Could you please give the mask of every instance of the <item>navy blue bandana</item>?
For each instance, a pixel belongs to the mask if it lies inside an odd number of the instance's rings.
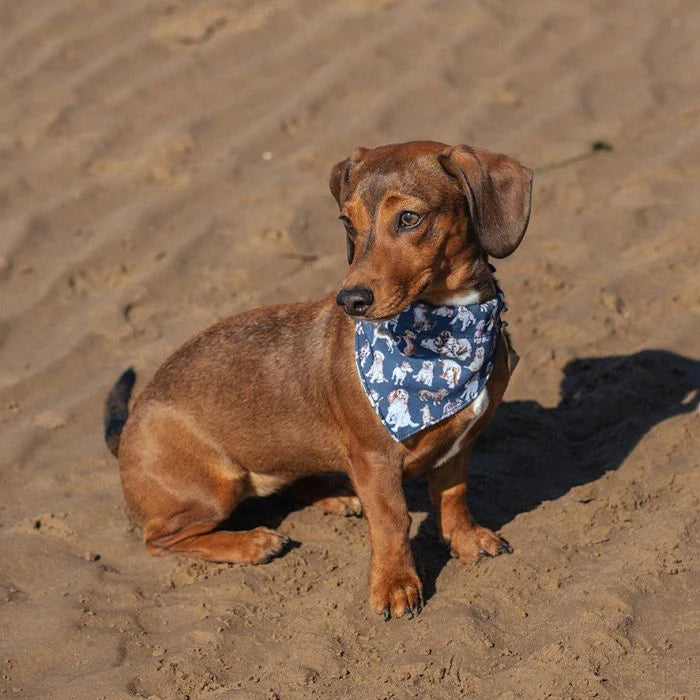
[[[376,323],[361,320],[356,323],[355,344],[356,364],[363,387],[373,407],[390,434],[399,441],[451,416],[471,404],[486,384],[491,373],[503,322],[499,317],[504,307],[503,296],[499,289],[497,297],[482,303],[461,306],[434,306],[419,302],[413,304],[390,320]]]

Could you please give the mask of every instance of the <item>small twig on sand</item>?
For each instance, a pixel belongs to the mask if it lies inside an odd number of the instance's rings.
[[[539,174],[553,170],[562,168],[591,157],[597,153],[603,151],[613,151],[612,145],[605,141],[601,140],[597,140],[591,143],[590,149],[583,153],[558,161],[547,164],[534,169],[535,174]]]

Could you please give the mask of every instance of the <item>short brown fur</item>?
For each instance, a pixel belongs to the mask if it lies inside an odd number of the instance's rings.
[[[398,617],[418,612],[422,603],[422,589],[409,548],[409,517],[402,489],[403,479],[427,474],[431,498],[438,511],[441,533],[462,563],[509,550],[503,538],[475,523],[466,505],[466,463],[475,439],[503,397],[512,366],[507,338],[500,345],[487,389],[488,404],[480,415],[473,406],[397,444],[373,411],[358,380],[354,354],[354,321],[329,297],[313,303],[285,305],[249,311],[215,324],[186,343],[163,364],[135,403],[121,435],[108,429],[108,444],[118,454],[125,499],[143,529],[147,550],[156,556],[176,552],[216,561],[255,564],[281,553],[288,538],[264,527],[236,533],[217,529],[243,499],[294,485],[296,496],[334,513],[357,514],[362,509],[368,521],[371,544],[370,605],[375,612]],[[520,242],[529,218],[531,172],[510,158],[463,146],[453,147],[433,142],[414,142],[356,151],[332,170],[330,187],[346,220],[355,252],[342,288],[368,287],[375,298],[364,315],[369,321],[391,317],[417,299],[435,304],[454,303],[456,298],[487,299],[496,292],[486,255],[507,256]],[[360,501],[350,493],[301,478],[324,472],[347,473]],[[425,212],[424,220],[413,232],[396,232],[396,216],[404,210]]]

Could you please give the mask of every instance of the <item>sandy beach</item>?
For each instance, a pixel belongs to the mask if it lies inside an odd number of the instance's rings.
[[[0,695],[24,698],[500,698],[628,698],[678,700],[700,697],[698,564],[700,327],[700,13],[696,0],[610,2],[353,0],[305,1],[200,0],[0,0]],[[477,445],[470,469],[470,507],[477,518],[509,539],[515,553],[464,567],[441,544],[424,480],[406,483],[415,558],[426,591],[427,607],[415,620],[384,623],[367,606],[368,536],[364,519],[333,517],[274,497],[246,502],[235,515],[236,526],[277,528],[299,544],[265,566],[245,567],[149,556],[126,515],[117,465],[102,440],[102,404],[112,382],[130,365],[138,371],[137,393],[164,359],[193,333],[219,319],[256,306],[314,299],[337,290],[346,266],[344,234],[327,184],[330,168],[355,148],[416,139],[472,144],[512,155],[536,171],[531,224],[520,249],[496,266],[509,305],[507,320],[521,359],[503,403]]]

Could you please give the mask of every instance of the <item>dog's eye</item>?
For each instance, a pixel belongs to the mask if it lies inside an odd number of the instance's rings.
[[[356,232],[349,217],[340,214],[339,218],[343,223],[346,230],[346,244],[348,264],[351,264],[353,260],[355,251],[355,246],[354,239],[356,235]]]
[[[348,264],[352,263],[354,257],[355,247],[354,243],[349,234],[346,237],[346,242],[347,254]]]
[[[408,211],[403,211],[399,218],[399,227],[406,229],[413,228],[419,224],[423,220],[423,215],[414,212]]]
[[[350,218],[344,215],[340,215],[338,218],[342,221],[345,227],[349,232],[354,233],[354,228],[352,222]]]

